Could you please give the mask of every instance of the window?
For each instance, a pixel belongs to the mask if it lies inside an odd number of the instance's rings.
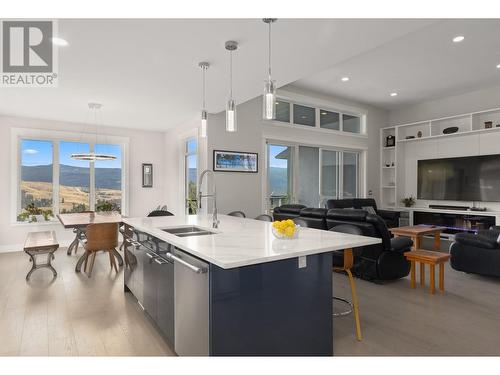
[[[322,128],[336,130],[340,130],[340,117],[339,113],[320,109],[320,127]]]
[[[285,101],[279,100],[277,101],[276,102],[276,121],[285,122],[290,122],[290,103]]]
[[[294,104],[293,110],[293,114],[294,124],[316,127],[315,108]]]
[[[307,126],[312,128],[330,130],[358,134],[364,134],[365,131],[364,126],[365,116],[361,114],[351,113],[344,113],[340,110],[330,109],[297,103],[293,103],[279,98],[276,102],[276,117],[275,121],[287,123],[294,125]]]
[[[292,186],[292,159],[293,147],[273,144],[268,144],[268,197],[267,205],[271,209],[291,202]]]
[[[59,143],[59,211],[62,213],[81,212],[90,210],[90,161],[75,160],[71,158],[71,154],[76,153],[86,153],[90,152],[90,145],[88,144],[73,142],[62,142]]]
[[[275,144],[268,143],[267,160],[267,195],[265,203],[267,208],[271,211],[276,207],[289,203],[297,203],[312,207],[323,207],[328,199],[354,198],[359,196],[359,175],[360,171],[359,160],[360,153],[355,151],[336,150],[323,148],[319,146]]]
[[[359,169],[358,165],[359,153],[345,152],[343,154],[343,198],[354,198],[358,197],[358,176],[359,174],[358,169]]]
[[[35,213],[34,208],[41,209],[40,215],[44,212],[47,216],[53,214],[53,147],[52,142],[48,141],[28,140],[22,140],[20,144],[20,150],[21,154],[20,161],[20,207],[23,210],[18,210],[18,221],[24,221],[28,219],[28,211]],[[33,210],[28,209],[32,206]]]
[[[97,208],[102,207],[103,204],[110,203],[116,210],[121,211],[122,199],[122,163],[121,148],[119,145],[107,144],[95,144],[95,152],[101,154],[113,155],[117,159],[108,161],[96,161],[94,164],[95,172],[95,205]]]
[[[197,193],[198,189],[197,185],[198,167],[198,143],[196,138],[191,138],[186,140],[185,145],[185,192],[186,212],[189,214],[196,214],[197,210]]]
[[[40,214],[47,220],[53,217],[57,213],[80,212],[90,210],[115,210],[120,211],[124,208],[123,179],[123,144],[97,144],[60,139],[30,139],[20,134],[18,138],[19,152],[19,164],[18,201],[16,213],[18,221],[31,221],[40,220]],[[92,152],[115,155],[116,160],[91,162],[72,159],[70,154]],[[25,129],[15,129],[21,133],[30,133]],[[48,138],[50,134],[58,132],[46,132]],[[68,134],[68,139],[73,138]],[[42,130],[36,133],[44,133]]]
[[[361,133],[361,129],[360,118],[356,116],[345,114],[343,114],[343,131],[347,132],[356,133]]]

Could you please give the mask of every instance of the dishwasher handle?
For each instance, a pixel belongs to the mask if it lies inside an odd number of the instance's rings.
[[[180,264],[188,268],[192,271],[199,274],[208,272],[207,268],[203,267],[198,267],[193,265],[178,257],[177,256],[170,253],[165,253],[166,257],[171,260]]]

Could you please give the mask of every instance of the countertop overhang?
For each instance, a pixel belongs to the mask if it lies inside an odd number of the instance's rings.
[[[233,268],[334,251],[381,243],[381,239],[370,237],[346,234],[308,228],[301,228],[298,239],[276,239],[272,233],[272,223],[223,215],[219,215],[220,223],[218,229],[212,229],[212,215],[183,215],[176,216],[137,218],[124,218],[123,222],[142,232],[149,234],[175,246],[201,259],[225,269]],[[212,235],[185,237],[180,237],[166,232],[161,229],[178,227],[191,224],[217,233]]]

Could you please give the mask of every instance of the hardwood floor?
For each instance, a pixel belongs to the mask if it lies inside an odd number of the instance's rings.
[[[462,273],[452,269],[447,263],[445,269],[445,294],[440,293],[438,289],[435,295],[429,295],[429,269],[426,270],[426,288],[410,289],[410,281],[409,277],[382,285],[356,279],[360,307],[361,323],[364,339],[361,343],[355,340],[354,320],[351,315],[334,319],[334,355],[500,355],[500,279],[483,277],[476,275]],[[334,294],[351,300],[348,279],[344,275],[334,274]],[[345,307],[334,304],[334,309]]]
[[[151,323],[144,315],[140,307],[129,293],[123,293],[123,270],[116,275],[114,271],[110,271],[108,255],[104,253],[98,253],[94,270],[90,279],[84,274],[76,274],[73,269],[82,250],[77,255],[67,256],[65,248],[61,248],[55,254],[54,266],[58,272],[58,277],[52,283],[52,272],[46,268],[34,271],[28,284],[24,279],[30,267],[27,255],[22,252],[0,254],[0,355],[84,356],[89,355],[103,355],[107,356],[136,355],[153,356],[173,354]]]
[[[131,355],[174,355],[131,295],[123,292],[123,270],[116,274],[111,271],[106,253],[98,254],[92,278],[73,272],[79,255],[67,256],[64,249],[58,249],[54,263],[59,275],[53,283],[51,270],[43,269],[34,272],[28,284],[24,278],[30,267],[27,255],[21,252],[0,254],[0,355],[35,355],[52,356],[103,355],[108,356]],[[334,349],[336,355],[500,355],[500,280],[461,273],[453,270],[447,265],[445,272],[445,294],[429,295],[428,288],[411,290],[409,278],[381,285],[356,279],[359,296],[361,318],[364,340],[359,343],[355,337],[354,320],[351,315],[334,319]],[[334,273],[334,287],[335,295],[351,299],[347,276]]]

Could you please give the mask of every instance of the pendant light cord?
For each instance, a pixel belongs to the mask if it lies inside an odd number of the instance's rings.
[[[202,100],[202,104],[203,110],[206,110],[205,95],[205,85],[206,87],[205,78],[205,73],[206,69],[204,66],[202,69],[202,77],[203,81],[202,88],[203,97]]]
[[[272,49],[271,42],[271,26],[272,22],[269,22],[268,35],[268,45],[269,49],[268,60],[268,70],[269,80],[271,80],[271,47]]]
[[[230,83],[230,99],[234,99],[231,97],[233,96],[232,87],[233,84],[232,79],[233,72],[232,69],[232,51],[230,51]]]

